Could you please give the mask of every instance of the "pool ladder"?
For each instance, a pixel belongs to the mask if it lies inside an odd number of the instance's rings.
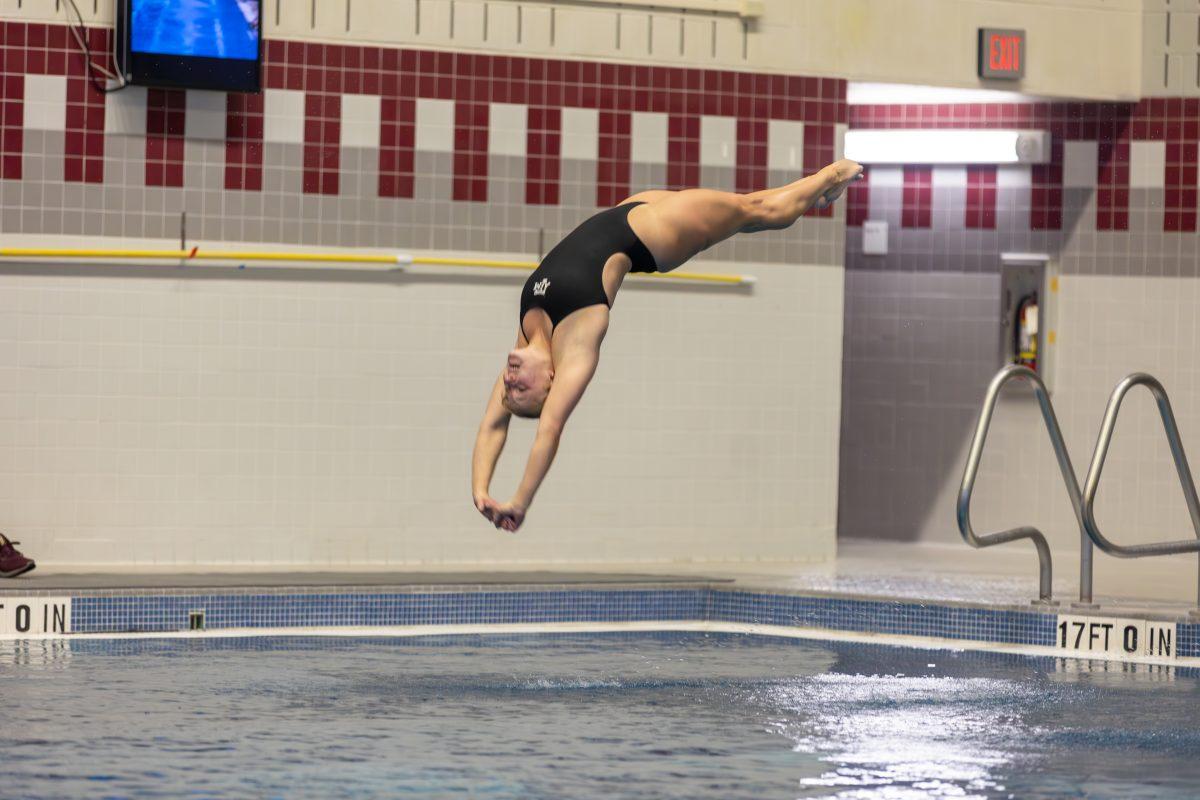
[[[1080,530],[1080,585],[1078,607],[1093,608],[1093,545],[1113,557],[1130,558],[1200,552],[1200,503],[1167,393],[1159,381],[1146,373],[1133,373],[1119,382],[1110,396],[1088,472],[1081,492],[1047,389],[1038,374],[1023,365],[1010,365],[1001,369],[989,384],[968,455],[957,503],[957,522],[964,540],[973,547],[984,548],[1022,539],[1033,541],[1039,560],[1039,597],[1035,604],[1058,605],[1052,598],[1052,559],[1045,536],[1035,527],[1026,526],[985,534],[976,534],[970,522],[970,503],[989,427],[1000,392],[1009,381],[1021,379],[1032,384]],[[1196,538],[1137,545],[1119,545],[1101,534],[1095,519],[1094,505],[1100,479],[1122,402],[1130,390],[1139,385],[1145,386],[1155,398],[1188,508]],[[1197,606],[1192,615],[1200,614],[1200,577],[1198,573]]]

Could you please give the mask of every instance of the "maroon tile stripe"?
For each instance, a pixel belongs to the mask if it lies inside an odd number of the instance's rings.
[[[525,203],[533,205],[557,205],[559,201],[559,190],[561,142],[561,108],[530,106],[527,113],[527,142]]]
[[[1173,232],[1195,232],[1197,228],[1197,195],[1198,173],[1197,167],[1198,147],[1195,141],[1170,141],[1166,142],[1166,165],[1164,199],[1164,231]]]
[[[738,118],[736,131],[737,137],[735,191],[742,193],[757,191],[767,188],[768,140],[768,121],[764,119],[750,119]]]
[[[451,90],[450,99],[455,100],[455,146],[453,163],[452,198],[458,201],[487,202],[490,82],[491,60],[488,56],[466,53],[452,54],[450,80],[438,80],[438,91]],[[544,61],[532,61],[529,70],[531,83],[535,80],[534,75],[544,68]],[[532,106],[543,102],[531,90],[525,102]],[[440,67],[444,64],[439,53],[436,63]]]
[[[64,171],[64,179],[69,182],[103,183],[104,175],[104,141],[105,95],[97,90],[87,77],[86,60],[82,52],[75,49],[67,50],[67,31],[65,27],[51,26],[49,32],[51,49],[60,43],[65,55],[65,73],[67,77],[67,96]],[[109,42],[110,30],[89,27],[86,32],[94,60],[101,66],[111,68]],[[47,59],[47,69],[57,65],[57,59]]]
[[[24,121],[24,73],[39,76],[67,76],[66,130],[62,172],[66,181],[100,184],[104,178],[104,96],[93,88],[86,77],[86,63],[73,40],[68,47],[68,32],[65,25],[0,21],[0,83],[5,97],[0,138],[0,169],[5,178],[19,178],[24,147],[24,135],[20,126]],[[89,28],[86,34],[95,62],[109,68],[109,30]]]
[[[1033,229],[1059,230],[1062,224],[1062,141],[1079,140],[1096,141],[1102,155],[1097,176],[1097,228],[1103,230],[1127,230],[1128,221],[1128,169],[1130,141],[1165,141],[1166,145],[1164,232],[1191,232],[1196,230],[1197,198],[1196,186],[1197,144],[1200,140],[1200,98],[1146,98],[1135,104],[1078,102],[981,104],[854,105],[847,109],[851,128],[1036,128],[1049,130],[1054,138],[1052,163],[1033,166],[1030,223]]]
[[[598,121],[599,138],[598,147],[596,204],[600,207],[615,205],[630,195],[631,151],[631,113],[618,111],[600,111]]]
[[[739,120],[739,186],[755,189],[763,177],[767,120],[775,117],[828,127],[848,119],[844,80],[695,69],[273,40],[264,43],[263,87],[305,92],[304,191],[336,193],[339,167],[341,94],[381,95],[380,195],[412,197],[414,101],[417,97],[455,101],[454,197],[486,200],[488,102],[521,103],[553,111],[565,107],[594,108],[601,112],[600,155],[597,166],[597,202],[616,201],[627,195],[630,181],[629,112],[635,110],[669,114],[672,120],[670,183],[681,187],[699,182],[699,115],[733,116]],[[25,73],[69,76],[65,170],[68,180],[103,181],[105,96],[88,87],[82,54],[76,52],[64,25],[0,21],[0,58],[6,79]],[[225,184],[229,189],[260,190],[262,181],[261,102],[246,97],[228,101]],[[147,144],[150,161],[161,164],[163,184],[174,181],[171,128],[178,113],[167,107],[159,144]],[[529,194],[552,203],[560,181],[551,165],[556,157],[547,149],[530,178]],[[0,170],[18,169],[23,146],[20,134],[0,135]],[[88,32],[96,61],[107,62],[109,30],[94,28]],[[0,92],[16,103],[17,86],[6,80]]]
[[[341,93],[307,93],[305,97],[302,191],[307,194],[337,195],[339,190],[341,107]]]
[[[22,178],[23,131],[24,121],[23,107],[24,103],[24,77],[21,73],[0,75],[0,178],[16,180]]]
[[[489,104],[485,102],[468,102],[460,101],[455,104],[455,117],[452,198],[457,201],[487,202]]]
[[[186,93],[181,90],[150,88],[147,93],[145,152],[145,185],[183,187],[184,143],[186,108]]]
[[[262,185],[263,121],[263,94],[228,93],[226,106],[225,189],[230,190],[261,191]]]
[[[1128,140],[1116,141],[1110,139],[1098,141],[1098,166],[1096,198],[1097,202],[1097,213],[1096,224],[1097,230],[1128,230],[1129,184],[1129,156],[1130,144]]]
[[[803,162],[803,170],[805,174],[813,173],[833,161],[835,132],[833,125],[827,124],[820,125],[806,125],[804,131]],[[834,213],[833,207],[829,206],[823,209],[813,208],[807,212],[806,216],[813,217],[832,217]]]
[[[378,192],[381,197],[410,198],[414,196],[415,168],[414,164],[415,142],[415,101],[412,97],[384,96],[381,100],[381,117],[380,148],[378,170]]]
[[[904,165],[903,170],[903,180],[901,226],[905,228],[931,228],[932,193],[932,167],[928,165]]]

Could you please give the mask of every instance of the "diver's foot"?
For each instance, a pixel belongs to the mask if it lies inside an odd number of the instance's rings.
[[[814,206],[819,209],[827,208],[841,196],[847,186],[862,179],[863,169],[862,165],[848,159],[841,159],[825,168],[831,173],[830,180],[834,183],[831,187],[819,196]]]

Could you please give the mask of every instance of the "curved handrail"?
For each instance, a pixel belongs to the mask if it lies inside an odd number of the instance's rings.
[[[1128,558],[1200,551],[1200,503],[1167,393],[1159,381],[1146,373],[1133,373],[1118,383],[1111,396],[1105,412],[1093,457],[1086,477],[1082,498],[1083,524],[1092,541],[1104,552],[1117,557]],[[1116,420],[1125,395],[1137,385],[1145,385],[1155,398],[1157,404],[1197,538],[1135,545],[1120,545],[1106,538],[1099,529],[1095,520],[1094,505],[1100,479],[1115,427]]]
[[[966,543],[977,548],[988,547],[1020,539],[1031,539],[1037,551],[1039,560],[1039,601],[1045,603],[1052,603],[1052,559],[1045,536],[1036,528],[1027,526],[981,535],[975,533],[970,521],[970,503],[990,423],[999,394],[1004,385],[1015,379],[1025,379],[1032,383],[1072,504],[1081,527],[1081,601],[1091,602],[1091,544],[1084,534],[1080,508],[1080,490],[1048,392],[1039,376],[1032,370],[1022,365],[1008,365],[1000,370],[989,384],[971,445],[961,485],[957,507],[957,520],[960,531]]]

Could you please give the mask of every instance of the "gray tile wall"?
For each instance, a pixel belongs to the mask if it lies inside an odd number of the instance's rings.
[[[1008,251],[1058,253],[1062,248],[1063,232],[1034,230],[1029,227],[1029,188],[1001,188],[997,190],[996,226],[993,230],[967,229],[964,224],[965,188],[934,187],[931,229],[902,228],[902,189],[898,187],[881,187],[871,186],[869,219],[887,221],[889,229],[889,253],[884,256],[862,254],[862,228],[847,228],[846,265],[848,270],[900,271],[993,272],[998,270],[1000,253]],[[1064,228],[1075,219],[1068,219],[1068,210],[1064,206]],[[1094,231],[1094,204],[1090,219]]]
[[[563,159],[558,206],[525,205],[525,159],[492,154],[489,159],[489,201],[481,204],[452,201],[452,154],[421,151],[415,154],[415,199],[379,198],[376,149],[342,147],[339,195],[303,194],[302,145],[271,143],[264,145],[262,191],[237,191],[224,189],[224,144],[218,141],[186,140],[184,188],[145,186],[144,137],[111,134],[106,137],[105,183],[98,185],[62,182],[63,134],[28,131],[25,139],[23,180],[0,182],[0,232],[146,238],[179,241],[182,212],[186,212],[187,240],[255,242],[305,246],[403,248],[533,256],[543,253],[596,208],[595,162]],[[803,219],[787,231],[733,239],[712,250],[706,257],[734,262],[840,264],[843,240],[840,223],[826,219]],[[631,192],[664,186],[664,165],[632,164]],[[705,166],[703,176],[717,188],[733,189],[733,169]],[[799,176],[777,172],[770,180],[783,185]]]
[[[1162,189],[1131,188],[1129,231],[1097,231],[1094,192],[1083,188],[1064,189],[1063,231],[1029,230],[1029,188],[998,188],[996,230],[966,230],[963,224],[966,189],[935,186],[931,229],[902,229],[900,187],[871,186],[869,218],[889,222],[889,254],[869,257],[861,252],[862,228],[847,228],[839,494],[839,535],[907,540],[924,539],[948,540],[957,536],[952,498],[962,474],[964,459],[986,385],[999,366],[999,266],[1002,252],[1045,252],[1055,259],[1063,276],[1137,276],[1200,277],[1200,235],[1162,233]],[[1103,405],[1082,409],[1079,424],[1090,430]],[[1130,366],[1114,364],[1102,380],[1114,384]],[[1155,341],[1155,331],[1146,331],[1146,347],[1192,345]],[[1073,456],[1083,470],[1089,451]],[[1090,325],[1092,320],[1075,320],[1074,325]]]
[[[919,538],[929,519],[947,511],[937,505],[942,484],[961,475],[961,451],[972,430],[982,392],[998,365],[998,273],[854,270],[846,273],[844,316],[843,372],[839,488],[839,535],[909,540]]]

